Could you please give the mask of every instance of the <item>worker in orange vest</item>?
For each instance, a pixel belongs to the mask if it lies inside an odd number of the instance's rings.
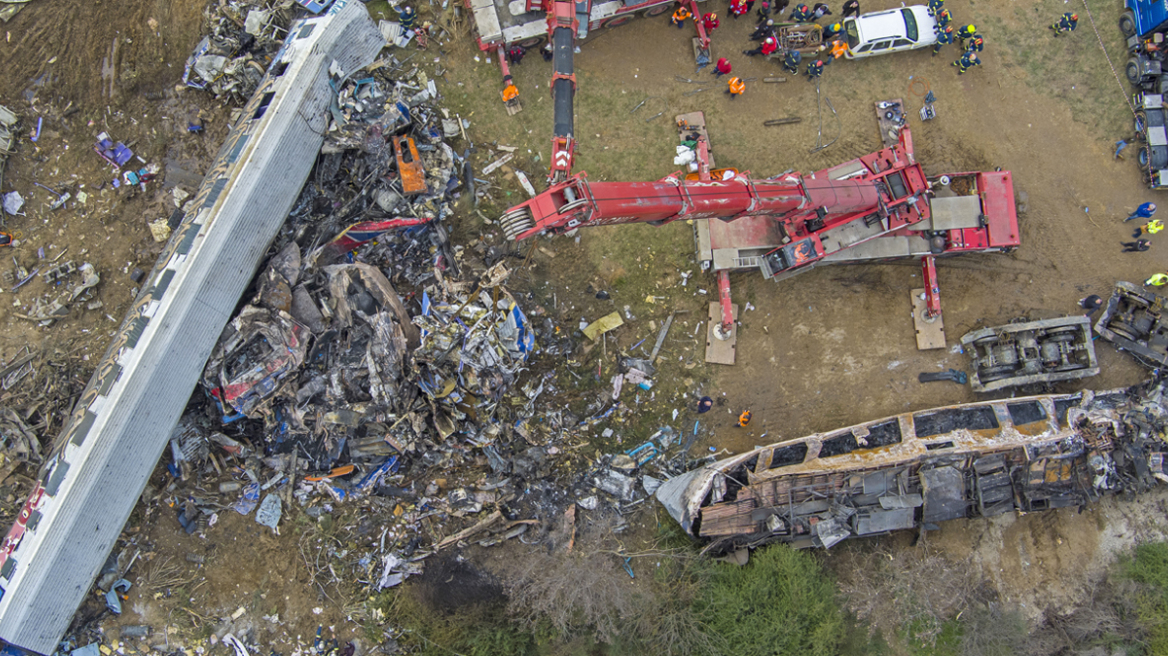
[[[684,22],[692,16],[691,12],[682,4],[672,15],[671,22],[679,28],[679,29],[684,27]]]
[[[736,425],[740,427],[746,427],[750,420],[751,420],[752,414],[750,411],[744,411],[739,415]]]
[[[513,83],[513,77],[509,75],[504,78],[505,87],[502,93],[502,98],[505,103],[507,103],[517,98],[519,94],[517,87]]]
[[[842,39],[838,39],[832,42],[831,49],[830,51],[833,58],[837,59],[844,56],[848,50],[847,45]]]
[[[732,99],[744,93],[745,89],[745,83],[740,77],[734,77],[729,80],[727,93],[729,94]]]

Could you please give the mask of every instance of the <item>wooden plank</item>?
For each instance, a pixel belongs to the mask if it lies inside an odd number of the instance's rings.
[[[731,329],[731,333],[728,339],[723,340],[716,337],[714,332],[721,321],[721,311],[720,302],[710,302],[709,309],[709,319],[707,323],[707,340],[705,361],[711,363],[729,365],[735,364],[736,354],[738,305],[732,305],[732,310],[735,321]]]
[[[942,315],[930,321],[925,320],[926,310],[926,302],[923,297],[926,292],[922,287],[911,291],[912,312],[917,342],[918,350],[942,349],[946,347],[946,342]]]

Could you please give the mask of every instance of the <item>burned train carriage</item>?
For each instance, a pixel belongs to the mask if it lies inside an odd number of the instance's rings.
[[[1165,427],[1165,382],[1106,392],[1051,395],[951,406],[900,415],[757,449],[675,477],[658,488],[657,498],[690,535],[715,542],[710,549],[720,551],[777,540],[799,547],[830,547],[846,538],[932,525],[950,519],[993,516],[1013,510],[1028,511],[1083,505],[1110,491],[1136,492],[1151,487],[1157,479],[1168,481],[1162,471]]]

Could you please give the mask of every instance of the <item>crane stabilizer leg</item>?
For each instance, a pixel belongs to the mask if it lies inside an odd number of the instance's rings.
[[[925,320],[932,321],[941,315],[941,303],[939,293],[939,286],[935,264],[935,258],[931,255],[927,255],[922,258],[922,269],[925,293]]]
[[[916,339],[919,350],[924,350],[944,348],[946,341],[940,303],[939,288],[935,263],[935,258],[931,255],[927,255],[922,258],[922,273],[924,288],[911,290],[911,301],[913,308],[913,320],[916,333]]]
[[[733,334],[734,317],[729,274],[729,270],[719,270],[717,274],[721,320],[714,332],[715,337],[720,340],[729,340]]]

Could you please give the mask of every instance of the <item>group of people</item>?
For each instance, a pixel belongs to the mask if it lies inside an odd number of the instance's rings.
[[[1142,252],[1150,250],[1151,240],[1147,238],[1160,232],[1164,229],[1164,222],[1153,217],[1157,208],[1155,203],[1147,202],[1142,204],[1123,221],[1126,222],[1134,220],[1141,220],[1145,222],[1133,232],[1133,242],[1120,242],[1123,247],[1122,252]],[[1168,283],[1168,273],[1155,273],[1143,284],[1147,286],[1162,286]]]

